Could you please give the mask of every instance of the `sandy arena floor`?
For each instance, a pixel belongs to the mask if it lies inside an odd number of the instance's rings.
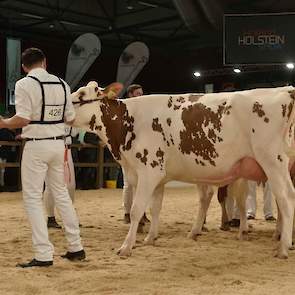
[[[15,267],[16,263],[32,259],[30,230],[23,207],[20,193],[0,193],[0,294],[6,295],[15,294],[29,295],[58,294],[147,294],[155,295],[190,294],[289,294],[295,294],[295,253],[291,252],[288,260],[279,260],[272,257],[275,244],[271,239],[275,224],[265,222],[262,215],[261,192],[259,194],[258,220],[252,221],[253,230],[250,234],[250,240],[241,242],[236,239],[237,231],[223,232],[219,230],[220,209],[216,197],[211,205],[207,219],[207,225],[210,231],[199,238],[197,242],[187,239],[186,235],[191,227],[198,203],[194,186],[187,188],[172,188],[166,189],[161,217],[160,236],[155,247],[142,245],[144,234],[139,234],[137,238],[137,246],[130,258],[122,259],[115,254],[124,239],[129,226],[122,223],[121,190],[77,191],[76,205],[82,225],[81,232],[88,260],[78,263],[71,263],[58,257],[66,251],[66,244],[62,230],[50,230],[50,237],[55,246],[54,266],[47,268],[20,269]]]

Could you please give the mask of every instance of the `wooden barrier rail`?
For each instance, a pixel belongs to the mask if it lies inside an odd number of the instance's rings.
[[[97,145],[85,143],[86,144],[72,144],[70,148],[85,149],[83,148],[96,149],[97,151],[97,162],[94,163],[90,162],[74,162],[74,167],[89,168],[95,168],[96,172],[95,187],[98,188],[102,188],[104,185],[104,180],[103,173],[105,167],[119,167],[119,164],[113,161],[111,162],[104,162],[104,151],[105,147],[104,147],[99,144]],[[0,146],[13,146],[20,147],[17,157],[16,162],[4,162],[0,163],[0,168],[13,167],[20,169],[21,165],[21,158],[23,149],[25,142],[23,141],[0,141]],[[21,173],[19,173],[18,186],[19,190],[21,187]]]

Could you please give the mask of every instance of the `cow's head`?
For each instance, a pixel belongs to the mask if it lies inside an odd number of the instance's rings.
[[[97,82],[91,81],[85,86],[79,88],[76,92],[72,93],[72,101],[74,105],[76,112],[76,118],[74,122],[74,126],[85,129],[90,131],[94,131],[90,123],[93,116],[96,116],[100,109],[100,104],[104,101],[108,99],[117,99],[118,94],[120,93],[123,88],[123,84],[116,82],[112,83],[106,87],[102,88],[98,86]]]
[[[121,100],[116,100],[117,96],[121,91],[124,86],[120,83],[115,82],[103,89],[98,87],[97,82],[89,82],[86,87],[81,87],[79,90],[72,94],[72,99],[76,112],[76,118],[73,125],[76,127],[98,134],[102,141],[106,143],[114,156],[117,160],[121,160],[121,151],[126,151],[131,149],[132,143],[136,137],[134,131],[134,118],[129,113],[126,104]]]

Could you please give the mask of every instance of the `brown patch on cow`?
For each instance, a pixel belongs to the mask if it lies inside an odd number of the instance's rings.
[[[151,167],[154,168],[160,164],[156,161],[154,159],[153,162],[150,163]]]
[[[93,132],[95,125],[96,121],[96,117],[95,114],[93,114],[89,123],[90,128]]]
[[[257,102],[255,102],[253,106],[253,113],[258,113],[256,114],[260,117],[264,117],[265,115],[265,113],[262,108],[262,104],[260,104]]]
[[[160,132],[160,134],[163,130],[162,126],[159,122],[159,118],[154,118],[152,124],[152,129],[157,132]]]
[[[171,126],[172,121],[171,118],[167,118],[166,122],[167,120],[167,125],[170,126]]]
[[[283,104],[281,105],[282,109],[282,116],[285,117],[287,109],[287,105],[285,104]]]
[[[145,149],[144,148],[143,155],[139,152],[136,153],[136,158],[140,159],[140,160],[145,166],[147,163],[148,158],[147,160],[148,151],[149,150]]]
[[[203,161],[199,160],[200,164],[204,166],[205,165],[204,161],[208,161],[212,166],[216,165],[214,160],[219,156],[215,148],[215,144],[218,139],[219,142],[223,140],[219,135],[221,131],[222,124],[221,120],[222,116],[227,115],[230,108],[223,104],[218,106],[217,112],[215,112],[209,107],[203,104],[199,103],[195,103],[183,109],[182,116],[181,116],[185,129],[180,131],[180,141],[179,148],[183,154],[188,154],[193,153],[198,157],[202,157]],[[208,134],[206,134],[204,126],[208,128]]]
[[[174,104],[173,109],[176,110],[180,109],[181,105],[175,105]]]
[[[258,116],[262,118],[265,117],[264,120],[265,123],[268,123],[269,122],[269,118],[267,117],[266,116],[266,115],[263,109],[262,110],[263,105],[258,103],[259,102],[255,102],[253,106],[253,113],[257,113]]]
[[[171,108],[172,106],[172,101],[173,103],[172,98],[172,96],[170,96],[168,100],[168,108]]]
[[[185,98],[181,96],[175,100],[178,102],[183,103],[185,102]]]
[[[171,133],[170,135],[170,140],[172,144],[173,145],[174,145],[174,141]]]
[[[106,129],[106,135],[108,139],[108,143],[110,144],[112,154],[114,155],[115,159],[120,160],[121,158],[120,151],[120,147],[124,150],[130,150],[132,146],[132,143],[136,137],[134,130],[134,118],[131,116],[129,114],[125,103],[119,100],[110,100],[103,97],[100,107],[102,113],[101,120]]]
[[[226,105],[223,112],[228,115],[229,115],[232,108],[232,106],[230,105],[227,106]]]
[[[278,155],[277,159],[281,162],[283,162],[283,160],[281,156],[282,155]]]
[[[164,151],[161,150],[161,148],[159,148],[156,153],[156,155],[158,159],[158,161],[161,167],[161,171],[163,169],[164,159]]]
[[[96,126],[95,125],[95,130],[97,130],[101,131],[102,130],[102,126],[100,125]]]
[[[189,94],[188,100],[191,102],[196,102],[204,95],[199,95],[191,94],[190,96]]]
[[[293,100],[289,103],[288,107],[288,111],[287,115],[288,121],[291,115],[292,110],[294,105],[294,100]]]
[[[255,133],[255,129],[253,127],[252,129],[252,133]]]
[[[152,124],[152,129],[156,132],[158,132],[162,134],[163,138],[163,139],[166,143],[167,141],[164,131],[160,122],[159,123],[159,118],[154,118]]]

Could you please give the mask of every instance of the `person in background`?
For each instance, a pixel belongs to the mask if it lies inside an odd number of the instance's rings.
[[[86,256],[81,241],[78,219],[65,184],[64,173],[64,146],[65,122],[71,125],[75,118],[75,112],[71,99],[69,86],[62,80],[46,71],[47,66],[45,54],[39,48],[28,48],[22,54],[22,66],[27,76],[16,82],[15,89],[15,101],[16,115],[8,119],[0,119],[0,128],[22,128],[22,137],[26,141],[23,153],[21,165],[22,184],[24,205],[31,225],[34,257],[30,262],[20,263],[16,266],[24,268],[35,267],[47,267],[53,265],[53,258],[54,248],[49,239],[47,226],[43,211],[43,191],[45,179],[47,179],[65,228],[65,234],[68,244],[68,251],[61,257],[70,260],[83,260]]]
[[[248,181],[248,194],[246,202],[247,214],[247,218],[250,219],[255,219],[256,215],[256,197],[257,183],[253,181]],[[263,206],[264,216],[266,221],[274,221],[276,220],[274,216],[273,217],[272,206],[272,194],[268,183],[267,181],[263,187],[264,208]]]

